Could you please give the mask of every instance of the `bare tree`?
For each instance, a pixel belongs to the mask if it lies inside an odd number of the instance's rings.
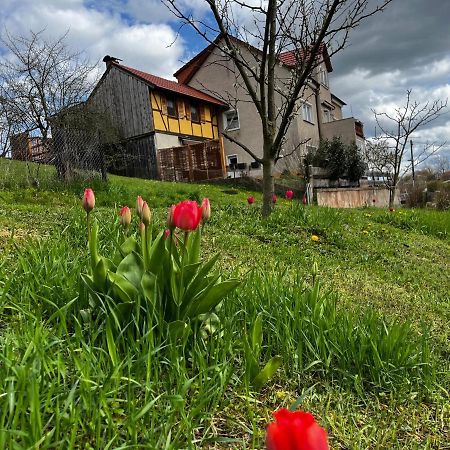
[[[438,154],[433,160],[431,164],[432,164],[433,167],[437,172],[439,176],[450,170],[450,156],[442,154]]]
[[[277,161],[284,156],[282,151],[290,125],[295,121],[301,105],[301,100],[315,68],[321,64],[325,45],[330,57],[344,48],[347,44],[350,31],[366,19],[384,8],[391,0],[277,0],[257,1],[225,0],[204,0],[210,11],[205,19],[195,18],[190,14],[188,3],[180,0],[161,0],[183,24],[192,28],[209,43],[219,48],[225,59],[233,63],[237,75],[235,84],[246,92],[245,101],[252,102],[256,108],[262,126],[263,142],[262,157],[258,150],[224,132],[224,137],[239,146],[263,166],[263,216],[269,216],[272,207],[273,181],[273,169]],[[295,59],[288,76],[278,68],[281,63],[280,55],[289,50]],[[292,148],[289,154],[298,149]]]
[[[404,174],[408,172],[413,166],[418,166],[440,150],[445,143],[430,142],[414,150],[413,160],[405,160],[405,154],[409,155],[410,142],[415,133],[420,129],[439,117],[444,111],[447,106],[447,101],[436,100],[423,103],[413,100],[411,95],[412,91],[408,90],[406,94],[406,100],[404,105],[395,108],[392,113],[373,111],[378,129],[381,133],[367,147],[367,157],[369,166],[383,172],[388,172],[390,176],[388,186],[390,190],[390,206],[393,206],[398,183]]]
[[[72,52],[67,43],[67,32],[62,36],[53,40],[46,39],[43,30],[38,32],[31,31],[28,35],[13,36],[7,30],[0,41],[6,51],[0,59],[0,123],[4,126],[9,127],[9,131],[4,131],[8,139],[12,130],[16,133],[37,130],[45,144],[50,136],[50,120],[60,110],[82,102],[91,91],[97,80],[96,65],[90,64],[82,52]]]

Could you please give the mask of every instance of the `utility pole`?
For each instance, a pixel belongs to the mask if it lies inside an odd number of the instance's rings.
[[[414,166],[413,149],[413,142],[414,141],[410,140],[411,158],[412,176],[412,185],[414,188],[415,184],[415,175]]]

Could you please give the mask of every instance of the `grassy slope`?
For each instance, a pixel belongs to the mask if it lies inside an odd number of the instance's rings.
[[[397,211],[393,213],[375,209],[351,210],[332,210],[301,206],[280,201],[273,216],[266,223],[260,220],[258,211],[259,195],[253,208],[245,204],[247,192],[233,191],[228,187],[162,183],[117,177],[112,177],[106,188],[95,184],[100,215],[111,216],[111,207],[116,209],[123,204],[133,205],[138,193],[148,200],[159,223],[164,222],[167,206],[186,197],[197,198],[210,197],[213,207],[213,216],[205,237],[206,253],[220,252],[224,270],[244,273],[254,267],[288,269],[288,275],[299,272],[306,281],[310,279],[310,269],[314,261],[318,262],[323,285],[339,293],[339,306],[359,314],[370,307],[389,318],[411,319],[420,332],[422,322],[430,328],[434,351],[444,360],[449,357],[450,227],[450,212],[420,211]],[[320,387],[304,396],[303,406],[312,410],[326,421],[336,448],[423,448],[439,448],[447,441],[449,405],[444,396],[416,404],[413,393],[402,399],[367,394],[367,399],[357,395],[351,390],[321,383]],[[40,189],[23,187],[21,181],[26,173],[22,164],[0,161],[0,223],[0,264],[17,264],[13,242],[20,244],[26,236],[53,236],[60,233],[76,213],[83,186],[79,184],[67,188],[53,181],[52,169],[46,169],[39,175],[42,181]],[[224,407],[223,416],[236,416],[236,421],[223,427],[222,413],[217,414],[215,425],[227,435],[242,436],[250,422],[261,427],[267,417],[265,408],[252,412],[242,398],[231,395],[229,405]],[[300,382],[300,380],[280,378],[265,394],[264,401],[268,409],[291,404],[314,380]],[[320,242],[311,242],[312,232],[320,236]],[[14,229],[15,239],[9,239]]]

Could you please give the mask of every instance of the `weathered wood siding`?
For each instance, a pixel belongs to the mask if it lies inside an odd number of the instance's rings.
[[[155,142],[154,134],[149,135],[134,139],[130,139],[123,143],[124,151],[121,155],[115,158],[113,165],[109,168],[109,172],[119,175],[131,177],[146,178],[154,179],[158,178],[158,169]]]
[[[97,109],[106,113],[110,114],[113,123],[121,133],[122,137],[126,139],[148,133],[154,131],[149,89],[148,85],[135,77],[125,72],[114,66],[112,66],[101,81],[90,99],[92,103]]]

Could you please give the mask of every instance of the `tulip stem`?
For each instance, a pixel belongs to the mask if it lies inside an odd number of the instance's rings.
[[[141,246],[142,256],[144,264],[144,269],[147,270],[147,260],[146,253],[147,255],[146,242],[146,228],[141,222],[140,224],[141,242]]]

